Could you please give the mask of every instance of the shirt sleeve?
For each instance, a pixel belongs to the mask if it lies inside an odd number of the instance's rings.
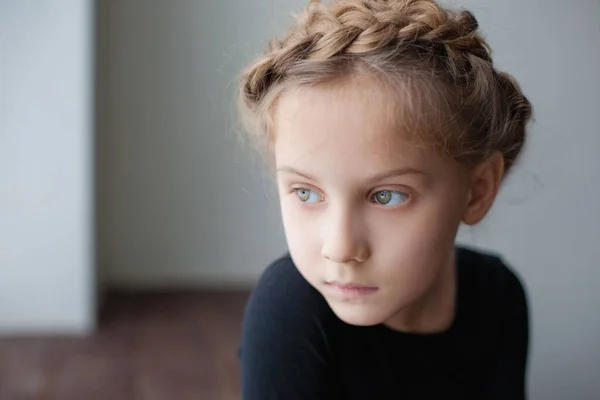
[[[520,281],[512,271],[508,270],[509,273],[504,288],[503,304],[501,310],[501,327],[499,331],[499,340],[491,370],[486,381],[486,399],[493,400],[523,400],[527,399],[526,388],[526,373],[528,352],[529,332],[528,306],[526,293]]]
[[[331,311],[320,294],[306,282],[296,269],[291,260],[290,258],[280,260],[269,267],[264,273],[249,299],[244,316],[241,345],[239,352],[243,400],[268,400],[273,399],[296,400],[320,400],[330,398],[331,367],[327,320]]]

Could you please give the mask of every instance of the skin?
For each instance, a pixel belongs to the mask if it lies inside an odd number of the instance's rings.
[[[448,156],[443,156],[429,147],[410,144],[408,132],[396,132],[388,122],[391,98],[372,81],[365,78],[324,84],[297,91],[289,91],[279,99],[274,115],[274,137],[273,150],[282,217],[290,254],[299,271],[310,284],[322,294],[335,314],[345,323],[362,326],[384,324],[395,330],[417,333],[432,333],[446,330],[453,322],[456,291],[455,267],[453,253],[456,234],[460,223],[475,224],[483,218],[493,203],[504,173],[502,156],[497,152],[470,169]],[[340,290],[339,285],[359,285],[371,288],[362,290]]]

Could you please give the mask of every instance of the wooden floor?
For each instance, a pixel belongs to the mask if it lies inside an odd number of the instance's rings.
[[[227,400],[240,398],[239,375],[237,353],[243,311],[248,292],[233,293],[139,294],[111,293],[107,298],[98,332],[87,338],[48,337],[44,338],[0,338],[0,400],[171,400],[188,399]]]

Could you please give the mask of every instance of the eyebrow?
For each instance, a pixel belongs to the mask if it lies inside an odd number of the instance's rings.
[[[408,167],[399,168],[374,175],[374,176],[367,178],[367,182],[374,182],[393,177],[404,175],[419,175],[426,176],[425,172]],[[294,174],[305,178],[314,181],[318,180],[304,172],[302,172],[292,167],[286,166],[281,167],[277,168],[277,172],[281,172]]]

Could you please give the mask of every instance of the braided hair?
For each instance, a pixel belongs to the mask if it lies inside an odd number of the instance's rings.
[[[430,143],[439,145],[457,159],[473,165],[497,150],[503,154],[506,172],[515,163],[525,141],[526,126],[531,117],[532,107],[515,80],[507,73],[497,71],[494,67],[489,46],[478,31],[478,22],[470,11],[445,9],[432,0],[337,0],[326,4],[312,0],[283,38],[272,40],[265,54],[246,70],[242,78],[240,90],[240,106],[249,132],[256,141],[267,145],[273,141],[272,116],[278,100],[284,92],[293,88],[308,87],[354,75],[369,75],[386,89],[404,99],[400,102],[408,113],[397,112],[397,119],[406,123],[406,115],[412,115],[419,125],[410,127],[412,132],[422,131]]]

